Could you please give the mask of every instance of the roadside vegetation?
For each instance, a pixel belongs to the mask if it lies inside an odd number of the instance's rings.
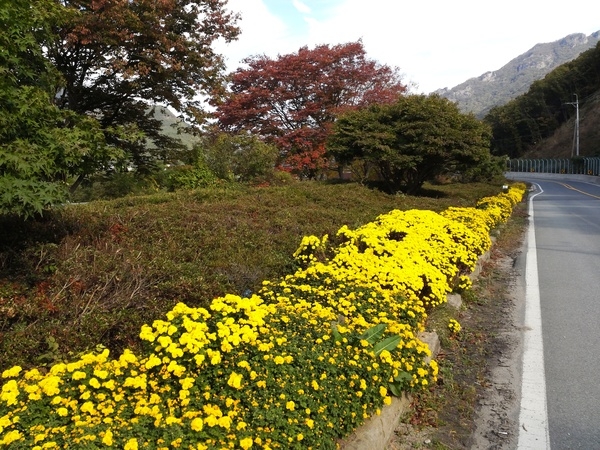
[[[0,396],[0,446],[38,443],[96,449],[95,440],[135,450],[140,436],[157,444],[203,448],[228,445],[272,447],[318,445],[324,436],[331,448],[339,430],[348,431],[403,391],[422,389],[437,378],[437,364],[423,360],[428,349],[414,336],[425,327],[425,313],[445,302],[445,292],[468,289],[467,274],[489,244],[489,230],[506,221],[523,188],[502,192],[504,158],[490,155],[491,128],[439,96],[410,95],[397,70],[368,58],[361,41],[307,49],[273,59],[263,56],[246,59],[247,67],[226,75],[221,59],[211,48],[213,41],[237,39],[239,17],[220,2],[89,1],[13,1],[0,16],[0,98],[0,331],[0,370],[5,381]],[[273,374],[290,382],[305,405],[283,400],[285,383],[267,389],[264,399],[249,391],[242,395],[242,368],[261,390]],[[293,363],[295,355],[314,366],[309,375],[281,366]],[[90,387],[108,389],[86,402],[80,405],[74,396]],[[255,355],[251,366],[242,353],[229,352],[241,342]],[[69,421],[69,437],[61,427],[45,428],[44,420]],[[316,347],[303,345],[308,336],[329,355],[326,364]],[[283,353],[274,358],[261,354],[276,344]],[[155,398],[175,394],[161,411]],[[449,318],[447,328],[457,335],[461,323]],[[288,410],[290,422],[269,428]],[[346,388],[344,400],[331,400],[340,387]],[[181,330],[195,322],[193,339]],[[264,413],[255,408],[262,402],[275,410]],[[231,432],[233,417],[244,417]],[[320,420],[327,406],[334,415]],[[199,98],[207,97],[211,113]],[[145,399],[148,382],[154,391]],[[325,370],[317,381],[316,367]]]
[[[478,411],[481,401],[487,401],[493,372],[513,350],[509,335],[513,332],[512,323],[508,319],[517,307],[514,296],[515,275],[513,265],[521,250],[527,224],[527,205],[525,201],[515,206],[512,216],[495,234],[496,240],[492,249],[490,259],[483,264],[481,272],[473,284],[473,288],[462,295],[463,305],[458,311],[449,305],[436,309],[428,318],[428,328],[436,330],[441,340],[441,350],[437,357],[439,368],[438,382],[431,389],[414,395],[411,412],[398,426],[388,450],[434,449],[439,450],[467,450],[473,448],[476,425],[481,427],[490,448],[503,448],[507,440],[503,432],[509,431],[507,404],[494,403],[496,415],[492,424],[479,422]],[[446,325],[453,317],[461,323],[461,331],[454,333]],[[507,391],[504,401],[512,401],[511,393]]]
[[[238,184],[228,184],[217,187],[99,201],[56,209],[37,222],[3,217],[0,223],[0,369],[17,364],[28,367],[63,361],[100,344],[117,353],[127,346],[135,350],[140,326],[161,316],[180,300],[194,306],[206,306],[214,297],[228,293],[256,292],[263,280],[274,279],[293,272],[297,267],[292,255],[305,235],[334,235],[343,224],[354,229],[391,210],[426,209],[440,211],[450,206],[473,206],[477,199],[501,192],[501,182],[490,183],[426,185],[423,196],[388,195],[355,183],[292,182],[284,187],[251,187]]]
[[[514,204],[522,197],[522,186],[503,194],[478,198],[475,206],[457,207],[455,202],[438,214],[421,208],[403,213],[399,207],[353,230],[344,225],[331,238],[304,237],[293,257],[298,270],[276,279],[266,276],[242,293],[231,293],[212,300],[198,299],[186,302],[181,294],[163,320],[146,321],[129,336],[124,350],[111,353],[101,343],[63,358],[51,358],[47,372],[40,363],[20,376],[24,363],[3,370],[2,395],[4,445],[45,442],[55,445],[84,445],[99,438],[106,447],[118,442],[133,450],[141,442],[199,448],[226,445],[305,448],[335,448],[335,439],[350,432],[391,400],[391,395],[426,389],[437,379],[438,365],[423,358],[431,353],[415,336],[425,327],[426,312],[445,302],[445,292],[469,288],[463,279],[489,244],[489,231],[507,220]],[[104,230],[109,242],[97,241],[98,232],[66,247],[64,254],[73,255],[81,246],[112,250],[109,262],[84,251],[80,260],[92,263],[76,273],[91,273],[97,286],[88,289],[77,276],[61,280],[54,290],[38,284],[35,297],[20,305],[9,305],[9,316],[16,317],[27,306],[40,303],[50,316],[57,312],[59,300],[66,306],[63,312],[72,325],[102,331],[101,308],[111,311],[106,319],[127,316],[140,307],[142,293],[161,284],[145,284],[142,274],[151,273],[157,261],[143,256],[143,245],[131,253],[121,244],[129,233],[143,235],[154,223],[123,222],[125,208],[144,205],[136,198],[112,202],[119,206],[118,222],[110,221]],[[34,268],[42,266],[60,278],[64,266],[44,264],[40,258]],[[40,415],[50,415],[55,427],[45,427]],[[105,262],[113,269],[94,274],[94,268]],[[55,353],[60,341],[47,339],[50,353]],[[238,224],[227,219],[225,226],[238,234]],[[460,332],[460,324],[453,320],[448,323],[453,333]],[[159,226],[158,242],[166,240],[165,229]],[[161,197],[154,198],[153,209],[167,202]],[[167,405],[159,406],[155,398],[168,397]],[[318,349],[306,344],[307,332]],[[39,314],[26,329],[35,327],[40,320]],[[119,311],[113,303],[115,298],[123,300]],[[213,201],[225,211],[221,196]],[[181,212],[185,204],[178,198],[176,204]],[[137,349],[134,340],[147,342]],[[256,383],[260,391],[247,390]],[[97,202],[105,212],[109,205]],[[297,368],[308,364],[307,373]],[[52,405],[60,406],[53,412],[47,409]],[[113,265],[120,261],[122,272]],[[32,427],[44,433],[32,434]],[[200,197],[209,204],[209,195]],[[108,296],[106,289],[117,288]],[[194,242],[187,241],[181,251]],[[344,428],[334,425],[338,419]]]

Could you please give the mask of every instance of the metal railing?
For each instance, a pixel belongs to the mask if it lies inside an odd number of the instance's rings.
[[[507,170],[511,172],[527,172],[548,173],[567,174],[600,175],[600,157],[581,157],[577,158],[559,158],[555,159],[551,158],[531,159],[511,159],[507,161]]]

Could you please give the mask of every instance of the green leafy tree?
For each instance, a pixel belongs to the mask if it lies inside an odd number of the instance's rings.
[[[218,38],[228,42],[237,37],[239,30],[235,25],[238,16],[226,10],[226,0],[60,0],[69,19],[57,29],[56,38],[47,42],[47,56],[64,78],[64,86],[57,97],[57,105],[61,108],[98,118],[108,143],[126,151],[127,158],[119,167],[136,168],[142,173],[152,171],[157,161],[168,162],[182,159],[181,152],[186,150],[179,140],[162,132],[161,123],[151,105],[160,105],[173,109],[189,123],[201,123],[206,116],[203,100],[214,85],[218,84],[225,66],[222,57],[213,51],[212,45]]]
[[[62,7],[51,0],[41,0],[34,2],[23,0],[3,1],[0,10],[0,214],[14,214],[27,218],[39,213],[52,204],[64,200],[69,179],[92,170],[106,153],[102,136],[95,120],[60,110],[53,104],[53,95],[62,80],[43,55],[41,46],[50,36],[49,31],[63,20]]]
[[[256,136],[244,133],[233,135],[216,131],[205,135],[198,146],[199,160],[203,163],[217,176],[222,179],[245,182],[268,179],[273,172],[279,153],[277,147],[262,141]]]
[[[327,149],[340,163],[349,164],[358,159],[365,161],[377,169],[380,180],[387,191],[394,193],[401,191],[411,194],[417,193],[424,183],[447,171],[460,171],[490,161],[489,147],[490,133],[489,127],[470,114],[463,114],[453,102],[436,95],[409,95],[400,97],[395,103],[386,105],[373,105],[364,109],[349,112],[339,117],[328,141]]]

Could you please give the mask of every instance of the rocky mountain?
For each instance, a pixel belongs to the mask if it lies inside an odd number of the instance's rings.
[[[162,134],[166,136],[180,140],[182,144],[191,149],[196,142],[197,144],[197,138],[188,132],[182,131],[178,132],[177,126],[181,124],[181,120],[167,108],[156,105],[154,108],[154,118],[162,122]]]
[[[463,112],[472,112],[481,119],[492,107],[504,104],[510,100],[526,92],[534,81],[542,78],[555,68],[576,58],[580,53],[593,47],[600,41],[600,30],[588,36],[582,33],[571,34],[555,42],[537,44],[528,51],[515,58],[498,70],[485,73],[478,77],[470,79],[452,88],[440,89],[434,92],[456,102]]]

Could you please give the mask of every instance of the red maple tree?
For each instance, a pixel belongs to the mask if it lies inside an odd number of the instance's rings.
[[[362,42],[358,41],[334,46],[320,45],[312,49],[303,46],[297,53],[279,55],[275,60],[263,55],[249,57],[242,62],[248,67],[241,67],[231,74],[226,93],[215,99],[216,115],[223,130],[238,132],[245,131],[253,133],[278,146],[280,153],[279,165],[305,177],[313,178],[326,164],[325,142],[337,115],[342,112],[375,103],[386,104],[393,103],[406,88],[397,69],[381,64],[367,57]]]

